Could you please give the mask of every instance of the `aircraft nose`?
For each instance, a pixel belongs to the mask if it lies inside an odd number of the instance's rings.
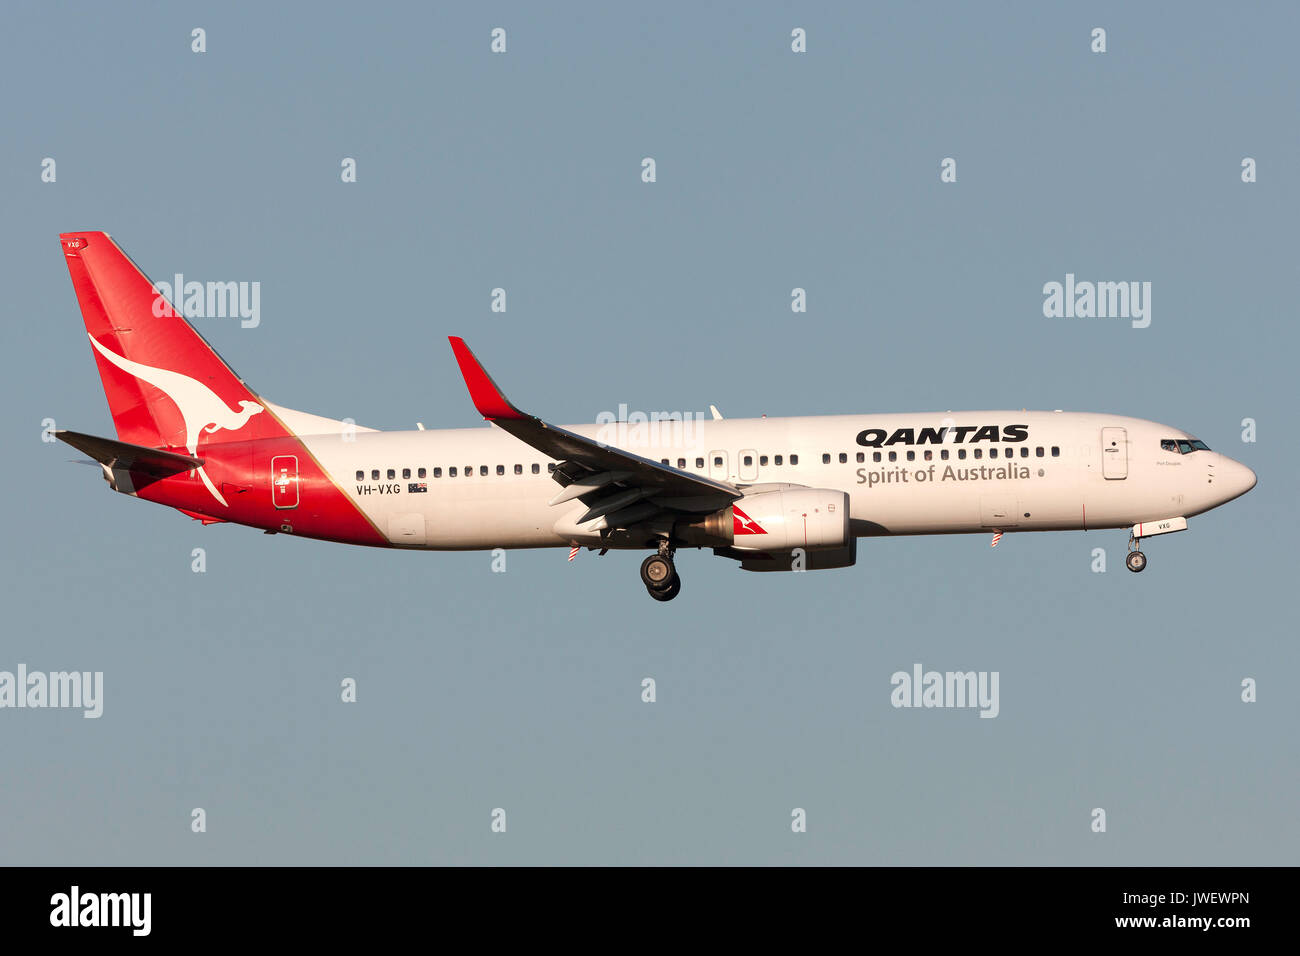
[[[1216,479],[1230,499],[1244,494],[1254,488],[1257,482],[1257,476],[1253,470],[1241,463],[1226,457]]]

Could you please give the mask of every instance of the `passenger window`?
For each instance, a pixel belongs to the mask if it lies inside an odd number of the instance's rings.
[[[480,465],[480,476],[487,476],[489,472],[488,466],[484,465]]]
[[[1044,449],[1041,445],[1035,449],[1036,457],[1044,457]]]
[[[1026,446],[1022,446],[1020,449],[1021,454],[1020,455],[1021,458],[1025,458],[1029,457],[1029,448]]]
[[[877,463],[881,462],[882,458],[882,453],[879,451],[874,451],[873,454],[873,462]]]
[[[426,478],[427,474],[426,469],[427,468],[421,467],[418,470],[417,474],[419,478]]]
[[[390,468],[386,471],[388,481],[395,479],[396,475],[395,469]]]
[[[372,481],[378,481],[380,478],[380,471],[377,469],[373,469],[371,475]]]
[[[753,457],[750,455],[745,455],[743,458],[744,465],[748,467],[753,465]]]
[[[531,466],[531,473],[535,475],[540,473],[540,465],[537,463],[533,463]]]
[[[356,481],[363,481],[365,472],[359,469],[356,473]]]
[[[701,457],[697,457],[695,467],[698,469],[704,469],[704,459]]]
[[[888,460],[891,462],[897,462],[897,452],[892,450],[888,452]]]
[[[945,461],[949,460],[950,454],[949,449],[941,449],[940,454],[941,460]]]
[[[714,456],[713,463],[714,467],[722,467],[723,463],[723,458],[719,456]]]
[[[995,447],[989,449],[989,458],[998,458],[998,449]],[[979,457],[978,451],[976,457]]]
[[[915,450],[908,450],[906,453],[906,460],[910,462],[915,460]]]
[[[760,465],[764,466],[768,465],[769,460],[767,455],[761,455],[760,458]]]
[[[973,451],[973,457],[976,459],[982,459],[982,449],[976,447]]]
[[[433,468],[433,478],[442,478],[442,466],[437,466]]]
[[[1057,446],[1051,446],[1051,457],[1060,457],[1060,448]]]
[[[865,460],[865,453],[860,451],[856,453],[856,463],[863,463]]]
[[[469,477],[473,475],[473,466],[465,466],[463,473],[465,477]]]
[[[957,450],[957,456],[959,460],[965,460],[967,456],[967,450],[964,448],[962,448]]]
[[[822,460],[823,464],[829,464],[831,460],[831,457],[829,453],[823,453]]]
[[[790,466],[797,466],[799,462],[798,455],[796,454],[790,454]]]
[[[408,468],[404,468],[402,471],[402,476],[404,480],[410,479],[411,475],[411,470]]]
[[[498,464],[496,467],[496,474],[499,476],[503,476],[505,473],[505,469],[504,465]]]
[[[453,478],[458,476],[457,467],[451,466],[448,470],[448,475]]]
[[[847,453],[839,453],[838,460],[839,458],[839,463],[847,463]]]
[[[522,464],[514,464],[514,475],[523,475],[523,468]]]
[[[679,469],[686,469],[686,458],[678,458],[676,467]]]
[[[553,474],[556,469],[556,463],[550,462],[548,465],[548,472]]]
[[[781,466],[783,463],[783,455],[774,455],[774,466]]]
[[[924,460],[929,461],[933,459],[933,451],[928,449],[923,452],[923,456]]]

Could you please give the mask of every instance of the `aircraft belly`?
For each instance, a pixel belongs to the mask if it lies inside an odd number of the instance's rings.
[[[954,468],[948,478],[928,483],[893,483],[868,488],[861,484],[850,489],[853,519],[866,534],[972,533],[993,530],[1069,530],[1083,528],[1087,485],[1065,476],[1049,482],[1033,470],[1027,479],[1019,466],[1012,477],[991,477],[1002,473],[990,468],[978,478],[962,479],[974,471]],[[1106,509],[1106,519],[1125,524],[1130,504],[1122,499]],[[1087,519],[1090,527],[1104,516],[1093,514],[1093,503],[1088,503]]]
[[[882,527],[889,534],[918,534],[981,530],[981,496],[978,489],[956,487],[943,489],[923,486],[894,487],[864,491],[860,488],[851,491],[851,515],[853,519]]]
[[[384,501],[373,497],[360,503],[376,525],[386,530],[394,544],[440,550],[467,550],[556,546],[566,544],[552,531],[553,520],[543,499],[488,497],[473,494],[473,489],[454,489],[439,495],[431,494],[384,496]],[[411,527],[417,514],[422,526],[418,532],[412,532]],[[413,537],[403,537],[403,533],[419,533],[419,542]]]

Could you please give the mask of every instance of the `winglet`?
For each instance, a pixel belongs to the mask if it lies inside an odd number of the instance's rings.
[[[485,419],[523,420],[527,417],[512,405],[485,370],[461,337],[449,336],[449,340],[475,407]]]

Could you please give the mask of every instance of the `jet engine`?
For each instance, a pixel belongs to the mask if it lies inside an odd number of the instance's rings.
[[[727,508],[691,522],[679,522],[674,529],[674,537],[686,544],[713,548],[716,554],[740,560],[745,570],[807,570],[851,566],[856,560],[856,541],[850,533],[848,494],[840,491],[777,485],[769,490],[752,490]]]

